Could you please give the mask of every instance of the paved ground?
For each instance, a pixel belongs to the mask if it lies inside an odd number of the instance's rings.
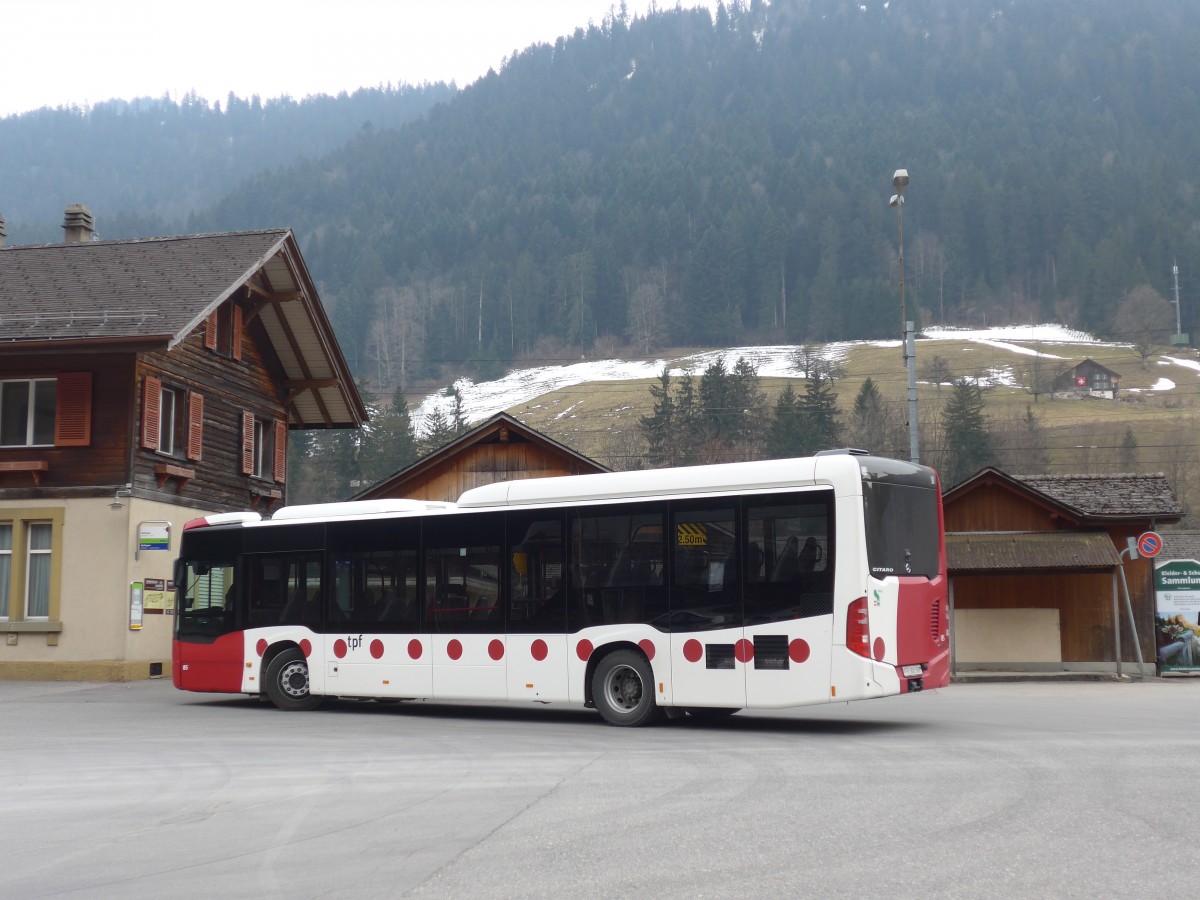
[[[101,685],[0,683],[0,898],[476,897],[1116,897],[1191,896],[1196,893],[1195,781],[1200,770],[1200,680],[1144,683],[1042,683],[957,685],[923,695],[634,730],[605,727],[594,713],[566,709],[337,703],[313,713],[283,713],[249,699],[180,694],[164,681]]]

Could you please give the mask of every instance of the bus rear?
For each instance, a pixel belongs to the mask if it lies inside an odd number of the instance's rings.
[[[948,685],[950,668],[948,613],[948,582],[940,485],[934,469],[886,458],[860,457],[862,519],[862,543],[858,551],[865,554],[866,566],[857,568],[865,577],[846,614],[845,650],[870,663],[871,681],[879,685],[882,694],[911,693]]]

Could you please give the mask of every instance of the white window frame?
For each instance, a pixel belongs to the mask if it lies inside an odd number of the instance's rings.
[[[37,416],[37,390],[36,385],[47,383],[56,388],[57,384],[57,378],[9,379],[0,380],[0,388],[14,383],[27,385],[27,409],[24,442],[0,445],[6,447],[33,447],[54,446],[54,417],[55,404],[51,404],[51,418],[49,434],[49,441],[44,443],[36,443],[34,433]],[[0,414],[3,415],[3,393],[0,389]]]
[[[256,416],[254,420],[253,445],[253,469],[251,475],[256,478],[264,478],[264,462],[266,458],[266,438],[268,431],[268,423]]]
[[[178,418],[184,405],[184,392],[174,387],[163,384],[160,388],[159,402],[158,437],[158,453],[175,456],[175,436]]]
[[[49,617],[49,608],[52,597],[51,580],[53,576],[53,522],[48,520],[34,520],[26,522],[25,533],[25,548],[26,556],[24,598],[24,619],[28,621],[47,621]],[[31,588],[31,579],[34,557],[46,557],[49,561],[46,586],[46,614],[35,615],[30,612]],[[45,526],[49,531],[49,547],[36,549],[33,546],[33,537],[38,526]]]

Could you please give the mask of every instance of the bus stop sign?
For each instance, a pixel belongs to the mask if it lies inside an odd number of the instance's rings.
[[[1137,542],[1138,551],[1143,557],[1152,558],[1158,555],[1162,549],[1163,543],[1161,536],[1156,531],[1147,531],[1140,535]]]

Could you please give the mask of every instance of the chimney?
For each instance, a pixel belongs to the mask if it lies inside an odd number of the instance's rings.
[[[95,239],[93,215],[87,207],[80,204],[72,204],[66,208],[64,221],[62,226],[65,232],[65,241],[70,244],[87,242]]]
[[[6,242],[6,224],[3,215],[0,215],[0,247],[4,247]]]

